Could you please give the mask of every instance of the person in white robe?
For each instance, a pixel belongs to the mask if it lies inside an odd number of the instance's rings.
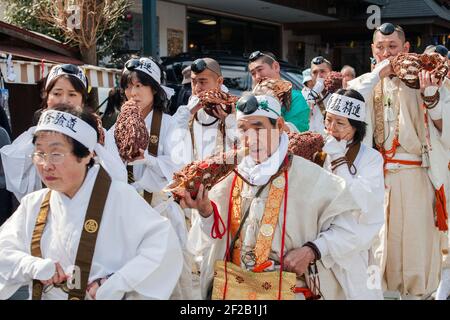
[[[310,117],[310,131],[319,133],[325,136],[324,117],[323,115],[329,96],[324,96],[323,92],[324,88],[324,80],[332,70],[332,65],[330,61],[319,55],[311,60],[310,76],[313,84],[312,89],[306,86],[302,89],[302,93],[311,110]]]
[[[130,59],[125,65],[120,82],[121,87],[127,98],[126,104],[133,104],[137,105],[144,119],[147,128],[150,132],[155,111],[162,112],[162,117],[159,136],[157,155],[152,155],[147,150],[143,150],[141,155],[125,165],[132,166],[133,181],[129,181],[139,193],[147,192],[153,194],[150,205],[162,215],[169,219],[176,231],[181,245],[184,250],[185,262],[183,276],[180,280],[180,284],[175,291],[173,297],[175,299],[190,299],[192,290],[190,283],[190,264],[191,258],[186,249],[187,233],[184,212],[168,193],[161,191],[172,179],[174,173],[189,161],[183,153],[184,141],[184,132],[177,129],[177,124],[172,117],[164,112],[169,98],[173,94],[173,90],[161,84],[162,78],[161,68],[153,58]],[[107,132],[105,146],[111,153],[119,157],[119,153],[114,135],[116,124]]]
[[[246,208],[250,208],[249,214],[242,227],[240,253],[233,262],[247,271],[249,266],[255,266],[255,261],[248,261],[248,257],[253,257],[260,233],[273,235],[268,262],[276,265],[280,263],[280,256],[284,256],[283,269],[297,274],[297,287],[303,289],[308,286],[303,276],[309,277],[306,271],[309,264],[316,262],[319,272],[320,284],[320,294],[323,299],[367,299],[376,298],[367,282],[368,276],[365,263],[359,254],[364,243],[357,232],[357,222],[355,217],[361,215],[361,210],[355,202],[343,179],[330,173],[309,161],[293,155],[287,174],[287,180],[279,176],[268,185],[284,186],[287,194],[280,206],[278,220],[274,228],[262,227],[262,220],[270,192],[267,185],[289,158],[287,133],[283,132],[284,122],[281,116],[281,104],[272,96],[250,96],[237,102],[238,126],[242,135],[242,143],[249,148],[249,153],[236,168],[243,181],[241,215]],[[232,173],[208,191],[201,186],[195,201],[186,191],[182,205],[199,209],[203,233],[209,238],[211,249],[203,265],[201,276],[202,297],[207,299],[214,277],[214,266],[217,260],[224,260],[228,245],[226,233],[231,231],[224,226],[229,225],[228,216],[230,200],[230,189],[236,174]],[[286,238],[285,247],[281,249],[284,210],[286,210]],[[211,236],[212,230],[220,231],[213,240]],[[257,191],[260,187],[264,188],[260,196],[255,198]],[[305,298],[304,294],[298,293],[297,299]],[[221,224],[225,229],[218,228]]]
[[[395,75],[390,62],[398,53],[408,53],[410,45],[406,40],[403,29],[390,23],[385,23],[374,31],[372,48],[372,52],[377,62],[373,70],[349,82],[347,86],[361,93],[365,100],[367,109],[366,120],[369,128],[364,142],[369,146],[375,145],[382,154],[385,161],[385,222],[380,238],[380,245],[374,254],[379,261],[383,278],[383,287],[386,292],[398,292],[402,298],[409,299],[426,298],[434,292],[438,286],[442,263],[442,247],[448,226],[444,200],[448,195],[448,152],[450,144],[449,108],[445,103],[445,99],[439,99],[439,93],[443,94],[442,84],[427,71],[419,72],[419,89],[410,88]]]
[[[236,123],[235,112],[228,114],[219,108],[213,111],[214,116],[207,114],[203,109],[197,96],[201,93],[215,89],[223,91],[223,78],[220,66],[214,59],[208,58],[204,58],[195,60],[191,67],[191,78],[192,94],[187,105],[178,106],[177,112],[173,116],[177,123],[177,127],[185,132],[187,137],[185,141],[186,145],[185,153],[190,155],[190,161],[201,160],[217,152],[227,151],[233,148],[236,141]],[[223,122],[225,129],[225,139],[223,139],[223,134],[220,130],[220,126]]]
[[[58,286],[69,278],[74,268],[82,231],[88,206],[99,170],[105,169],[111,180],[105,203],[92,260],[85,299],[168,299],[178,281],[182,268],[183,257],[180,246],[170,222],[152,209],[126,181],[126,173],[111,155],[97,142],[98,132],[96,121],[91,114],[85,112],[79,113],[63,105],[57,109],[44,112],[35,131],[33,160],[42,179],[48,187],[25,196],[16,212],[0,229],[0,299],[8,299],[20,286],[31,285],[32,280],[40,280],[45,286],[41,296],[43,300],[68,299],[68,293]],[[37,218],[44,198],[50,192],[49,213],[40,241],[41,257],[33,256],[30,249]],[[76,148],[75,141],[79,143]]]
[[[325,169],[343,178],[354,199],[361,209],[363,213],[357,217],[358,223],[358,233],[364,244],[361,253],[368,266],[372,266],[375,270],[378,265],[374,260],[372,248],[378,241],[378,234],[384,223],[384,182],[383,159],[380,153],[374,149],[362,143],[366,132],[365,113],[365,105],[363,97],[354,90],[345,90],[341,89],[331,96],[326,108],[325,126],[328,134],[323,150],[327,154],[324,165]]]
[[[191,66],[191,81],[192,93],[187,105],[182,105],[178,106],[177,111],[173,116],[177,124],[177,131],[185,134],[184,143],[184,149],[183,154],[188,156],[190,162],[198,160],[202,160],[218,152],[229,151],[234,147],[237,140],[236,133],[236,118],[234,108],[229,115],[219,108],[213,111],[214,116],[207,114],[203,109],[198,97],[200,93],[215,89],[227,92],[226,88],[223,84],[223,78],[221,69],[219,63],[213,59],[207,57],[195,60]],[[184,211],[189,228],[188,241],[188,249],[194,259],[193,264],[194,282],[198,284],[198,273],[201,268],[202,259],[209,247],[202,244],[207,244],[202,237],[202,233],[200,229],[200,223],[198,214],[195,210],[185,209]],[[199,299],[200,293],[196,290],[195,296]]]
[[[1,160],[5,169],[6,185],[8,190],[13,193],[19,201],[27,194],[42,188],[42,183],[36,170],[31,161],[30,155],[33,151],[32,139],[35,129],[34,125],[13,141],[13,143],[0,149]],[[74,65],[56,65],[50,71],[46,80],[44,102],[44,109],[50,109],[55,105],[59,103],[65,103],[77,107],[83,107],[87,101],[88,89],[88,80],[83,70]]]

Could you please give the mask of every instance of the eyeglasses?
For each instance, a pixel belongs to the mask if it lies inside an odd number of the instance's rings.
[[[273,61],[277,61],[273,57],[260,51],[255,51],[250,54],[249,59],[250,62],[253,62],[263,56],[265,56],[273,60]]]
[[[385,23],[380,26],[376,28],[376,31],[380,31],[383,35],[390,35],[396,31],[400,32],[404,34],[404,32],[403,28],[397,25],[395,25],[391,23]]]
[[[65,158],[65,154],[59,153],[52,153],[48,154],[46,153],[36,152],[30,155],[33,163],[37,165],[44,165],[46,161],[47,162],[54,165],[58,165],[63,163]]]
[[[318,56],[314,58],[313,58],[311,62],[316,65],[319,65],[325,62],[326,63],[330,65],[331,65],[331,62],[323,57],[324,56]]]
[[[449,52],[449,51],[445,46],[441,45],[437,45],[435,48],[435,52],[439,53],[441,56],[446,57],[447,57],[447,56]]]

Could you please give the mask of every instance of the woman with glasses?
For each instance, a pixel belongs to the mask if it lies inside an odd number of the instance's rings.
[[[372,248],[379,232],[384,222],[384,182],[383,159],[380,153],[362,143],[366,132],[365,114],[366,112],[364,98],[355,90],[340,89],[330,97],[326,107],[325,124],[327,136],[323,151],[327,153],[324,164],[324,168],[344,179],[355,201],[361,207],[361,213],[358,218],[358,235],[363,243],[361,254],[366,266],[375,265]],[[381,291],[378,291],[379,297],[382,298]]]
[[[187,233],[184,212],[163,189],[173,179],[173,174],[189,161],[183,158],[185,131],[178,129],[176,123],[170,115],[166,114],[168,100],[173,94],[173,90],[163,85],[164,75],[159,64],[152,58],[140,58],[127,61],[120,80],[120,85],[125,95],[127,100],[122,107],[122,109],[129,105],[137,106],[150,134],[150,140],[148,149],[142,150],[140,156],[126,164],[128,173],[128,181],[156,211],[170,220],[177,233],[181,246],[185,248]],[[190,282],[191,270],[186,256],[183,274],[172,298],[177,299],[189,299],[191,292]],[[115,155],[119,154],[114,134],[117,125],[113,125],[106,135],[106,148]]]
[[[7,299],[21,286],[29,284],[32,300],[135,299],[167,299],[175,286],[181,271],[182,255],[175,233],[168,220],[159,216],[125,181],[126,172],[120,170],[121,166],[98,142],[100,133],[94,115],[68,105],[59,105],[43,113],[33,135],[33,147],[32,160],[46,188],[32,193],[24,197],[19,208],[0,230],[0,299]]]
[[[19,201],[27,194],[42,188],[42,184],[29,156],[33,149],[31,141],[35,130],[35,125],[21,135],[10,145],[3,147],[0,152],[5,172],[7,189],[13,193]],[[82,69],[74,65],[66,64],[54,66],[50,71],[46,79],[43,103],[43,110],[52,109],[57,103],[64,103],[73,107],[84,107],[86,103],[88,94],[88,81],[86,76]]]

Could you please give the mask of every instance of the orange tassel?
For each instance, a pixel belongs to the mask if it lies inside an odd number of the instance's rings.
[[[436,225],[440,231],[447,231],[448,229],[448,224],[447,222],[448,218],[448,214],[446,204],[446,198],[443,184],[440,189],[435,191],[436,199],[436,214],[437,218]]]

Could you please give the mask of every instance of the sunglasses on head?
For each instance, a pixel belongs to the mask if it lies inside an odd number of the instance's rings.
[[[445,46],[441,45],[437,45],[435,48],[435,52],[440,54],[441,56],[446,57],[448,56],[449,52],[449,51]]]
[[[258,108],[259,104],[258,101],[254,95],[250,94],[245,94],[237,101],[236,105],[236,109],[245,114],[246,115],[254,113]]]
[[[71,64],[64,64],[59,66],[61,70],[67,74],[75,75],[78,79],[83,78],[84,80],[85,81],[81,80],[84,86],[87,86],[88,84],[88,80],[82,71],[78,66]]]
[[[253,62],[261,57],[265,56],[268,57],[274,61],[276,61],[273,57],[260,51],[255,51],[250,54],[249,59],[250,62]]]
[[[131,59],[125,63],[125,68],[131,71],[137,68],[141,65],[140,59]]]
[[[331,62],[323,57],[324,56],[318,56],[314,58],[313,58],[311,62],[316,65],[319,65],[325,62],[326,63],[331,65]]]
[[[61,70],[62,70],[66,73],[72,74],[76,74],[76,75],[80,73],[80,69],[75,65],[71,64],[62,64],[64,65],[60,65]]]
[[[200,59],[195,60],[191,65],[191,71],[195,73],[196,74],[200,73],[206,70],[207,69],[213,72],[219,76],[221,76],[221,75],[217,73],[217,72],[210,68],[208,66],[205,60],[200,58]]]
[[[198,73],[200,73],[207,69],[208,69],[207,64],[203,59],[198,59],[194,61],[191,66],[191,71],[197,74]]]
[[[397,25],[391,24],[393,23],[385,23],[380,26],[376,28],[376,30],[381,32],[384,35],[390,35],[396,31],[404,33],[404,32],[403,28]]]

